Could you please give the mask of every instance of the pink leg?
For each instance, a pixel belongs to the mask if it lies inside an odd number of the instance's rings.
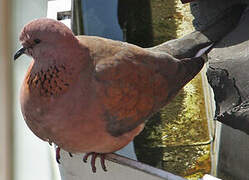
[[[91,160],[91,164],[93,173],[97,172],[96,171],[96,164],[95,166],[96,162],[96,158],[99,156],[100,158],[101,166],[104,171],[107,171],[105,164],[105,154],[92,152],[90,153],[86,153],[83,158],[83,161],[86,163],[89,156],[92,156]]]

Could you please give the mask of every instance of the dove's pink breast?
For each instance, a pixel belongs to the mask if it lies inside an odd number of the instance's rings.
[[[56,144],[60,147],[70,152],[112,152],[120,149],[129,143],[143,129],[144,124],[139,125],[134,129],[117,137],[110,135],[106,130],[107,124],[106,126],[107,121],[102,118],[105,117],[102,105],[96,99],[96,94],[91,90],[91,86],[87,79],[81,78],[76,83],[68,78],[63,81],[69,83],[70,86],[65,85],[63,86],[56,83],[50,87],[49,82],[55,81],[52,77],[48,79],[50,71],[47,71],[46,79],[40,77],[36,77],[40,74],[31,75],[31,71],[32,63],[30,68],[23,83],[21,94],[21,102],[23,115],[26,122],[30,129],[39,137],[45,141],[52,142]],[[87,86],[80,86],[82,80]],[[60,67],[57,69],[61,72],[64,68]],[[85,77],[82,73],[80,77]],[[55,69],[55,74],[58,73]]]

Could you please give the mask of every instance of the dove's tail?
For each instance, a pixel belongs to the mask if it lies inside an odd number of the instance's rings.
[[[214,44],[212,44],[198,51],[195,57],[190,58],[186,58],[182,59],[179,61],[180,65],[178,71],[179,81],[178,88],[181,88],[190,81],[200,72],[204,65],[207,60],[207,54],[212,48]]]
[[[168,98],[169,100],[173,98],[179,91],[182,88],[198,74],[202,68],[205,62],[205,60],[201,55],[200,57],[186,58],[180,60],[179,63],[178,69],[176,73],[177,78],[176,79],[175,78],[176,82],[171,82],[172,86],[173,87],[175,88],[170,89]]]

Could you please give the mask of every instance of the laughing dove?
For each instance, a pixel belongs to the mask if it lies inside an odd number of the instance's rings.
[[[69,152],[88,153],[93,152],[102,154],[117,151],[126,145],[143,130],[145,121],[173,98],[183,86],[191,80],[202,68],[205,60],[201,56],[179,60],[164,52],[155,52],[150,49],[142,48],[128,43],[92,36],[74,36],[71,30],[61,23],[52,19],[42,18],[28,23],[23,29],[20,36],[20,40],[23,47],[16,53],[14,59],[16,59],[23,54],[27,54],[33,58],[21,87],[21,107],[24,119],[33,133],[43,140],[54,143]]]

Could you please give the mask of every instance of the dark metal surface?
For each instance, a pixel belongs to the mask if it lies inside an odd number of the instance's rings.
[[[84,33],[83,20],[82,5],[82,1],[80,0],[72,0],[72,5],[71,10],[72,8],[71,13],[72,11],[71,20],[71,28],[75,35],[83,35]]]
[[[188,3],[193,1],[197,1],[195,0],[181,0],[182,3],[185,4],[183,3]]]
[[[207,72],[207,76],[210,84],[213,90],[216,106],[216,119],[223,123],[218,127],[219,132],[216,137],[219,141],[219,151],[217,171],[217,176],[226,179],[248,179],[249,175],[248,167],[249,157],[248,147],[249,145],[248,140],[249,128],[249,111],[248,104],[249,90],[248,92],[249,84],[249,76],[248,72],[249,64],[249,50],[248,52],[249,38],[248,31],[249,13],[248,8],[241,18],[237,27],[219,42],[209,54],[209,68]]]

